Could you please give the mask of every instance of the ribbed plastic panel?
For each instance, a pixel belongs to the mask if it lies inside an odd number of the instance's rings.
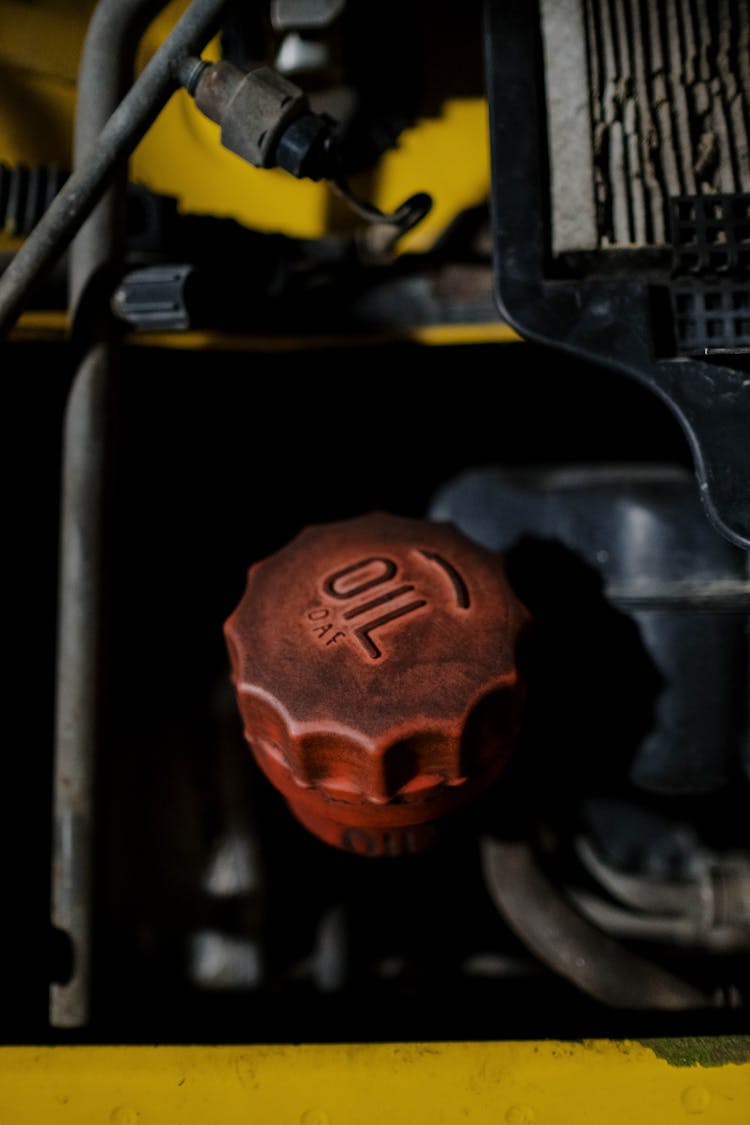
[[[555,253],[613,247],[670,245],[670,199],[719,193],[725,196],[750,191],[750,6],[746,0],[541,0],[552,180],[553,246]],[[576,193],[570,193],[570,165],[578,166]],[[572,99],[578,109],[566,113]],[[585,89],[588,115],[582,104]]]

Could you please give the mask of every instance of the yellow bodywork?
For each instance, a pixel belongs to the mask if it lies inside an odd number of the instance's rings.
[[[746,1125],[750,1118],[750,1062],[680,1065],[659,1055],[671,1053],[635,1042],[590,1041],[582,1043],[545,1041],[531,1042],[327,1046],[119,1047],[7,1048],[0,1053],[0,1120],[12,1125],[37,1125],[50,1121],[74,1121],[78,1125],[208,1125],[437,1125],[442,1122],[464,1125],[636,1125]]]

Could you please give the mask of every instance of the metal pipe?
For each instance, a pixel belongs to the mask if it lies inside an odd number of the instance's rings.
[[[621,1009],[687,1010],[713,1007],[711,1000],[696,988],[643,958],[632,953],[597,929],[573,909],[538,867],[529,844],[525,842],[504,842],[486,836],[482,842],[482,861],[485,879],[491,897],[510,928],[536,957],[554,971],[600,1002]]]
[[[89,146],[81,166],[73,173],[22,246],[0,281],[0,336],[4,335],[14,324],[33,285],[69,243],[103,194],[119,162],[125,160],[141,139],[177,86],[176,72],[185,56],[201,50],[214,32],[221,13],[228,0],[194,0],[191,5],[112,114],[93,145]]]
[[[85,167],[88,150],[96,141],[133,81],[137,46],[150,21],[166,5],[166,0],[99,0],[89,23],[79,66],[73,157],[73,171]],[[127,180],[127,166],[123,163],[117,169],[112,184],[79,231],[71,246],[69,270],[69,313],[72,324],[84,288],[94,275],[119,252],[124,236],[125,193]]]
[[[103,511],[109,389],[116,351],[113,328],[107,309],[94,319],[95,336],[89,340],[66,403],[63,446],[53,809],[52,923],[67,935],[72,947],[72,976],[65,982],[50,985],[50,1022],[57,1027],[79,1027],[88,1021],[91,950],[93,822],[94,777],[98,736],[98,680],[101,603],[101,527]],[[87,154],[132,82],[138,41],[162,0],[100,0],[89,24],[79,68],[74,147],[74,171],[84,167]],[[118,168],[112,185],[72,243],[69,267],[69,320],[73,324],[84,289],[105,263],[119,258],[127,174],[125,165]]]
[[[87,1023],[89,1010],[94,766],[98,731],[98,668],[101,598],[100,560],[106,427],[110,344],[104,339],[90,348],[78,370],[66,407],[63,438],[62,507],[60,556],[53,809],[52,923],[68,936],[72,950],[72,976],[65,982],[50,985],[50,1022],[56,1027],[76,1027]]]
[[[580,859],[588,871],[604,888],[611,895],[633,909],[664,915],[699,918],[711,913],[711,890],[707,864],[702,886],[697,878],[690,882],[680,882],[651,879],[622,872],[606,864],[598,855],[589,841],[583,836],[576,840],[576,849]]]
[[[87,1023],[90,1008],[89,989],[91,952],[93,805],[94,774],[98,734],[99,663],[101,602],[101,545],[109,389],[116,352],[112,323],[105,307],[97,317],[66,406],[63,445],[57,675],[56,689],[52,923],[68,935],[73,952],[73,970],[69,981],[51,985],[50,1020],[55,1027],[76,1027]],[[119,104],[132,77],[139,38],[155,11],[165,6],[164,0],[100,0],[87,33],[79,74],[73,178],[89,177],[89,156],[126,102]],[[70,317],[73,322],[84,291],[105,264],[117,259],[121,244],[126,171],[114,160],[115,181],[73,244],[70,267]],[[160,57],[164,67],[165,47],[182,43],[178,57],[205,45],[225,0],[206,0],[194,4],[152,61]],[[11,322],[22,303],[28,276],[41,273],[51,236],[46,235],[9,297]],[[146,95],[156,85],[163,90],[158,74],[139,96],[136,108],[142,122],[149,118]],[[176,83],[166,72],[169,83],[166,97]],[[78,214],[83,221],[88,204]]]

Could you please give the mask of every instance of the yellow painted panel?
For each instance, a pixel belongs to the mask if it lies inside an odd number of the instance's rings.
[[[182,211],[230,217],[261,231],[281,231],[293,237],[310,238],[352,230],[359,221],[334,197],[326,185],[300,181],[282,171],[255,169],[219,145],[219,127],[202,116],[183,90],[173,98],[136,151],[131,162],[131,178],[157,192],[178,197]],[[489,165],[486,103],[478,99],[447,100],[440,118],[423,121],[402,134],[397,148],[383,155],[375,173],[354,178],[353,190],[385,211],[392,211],[414,192],[428,190],[435,200],[431,214],[399,244],[402,250],[421,251],[429,248],[459,212],[482,202],[489,195]]]
[[[432,1125],[450,1121],[466,1125],[635,1125],[746,1125],[750,1117],[750,1063],[727,1063],[721,1066],[671,1065],[647,1046],[630,1042],[594,1041],[574,1044],[548,1041],[521,1043],[368,1045],[364,1046],[9,1048],[0,1050],[0,1120],[15,1125],[71,1120],[80,1125],[207,1125],[385,1125]]]
[[[218,127],[200,114],[187,94],[181,91],[168,104],[131,159],[131,178],[157,191],[178,197],[182,211],[232,217],[254,228],[304,238],[349,231],[359,222],[325,185],[299,181],[279,170],[256,170],[220,146]],[[76,75],[83,37],[92,4],[90,0],[41,0],[33,4],[16,0],[0,0],[0,160],[9,163],[70,165]],[[414,192],[426,190],[435,196],[432,213],[399,247],[415,251],[429,248],[458,212],[487,198],[490,180],[486,105],[482,99],[447,100],[438,116],[420,122],[403,133],[396,148],[383,156],[374,172],[354,178],[354,190],[383,209],[392,210]],[[162,42],[187,2],[173,0],[147,30],[138,58],[139,70]],[[218,42],[214,40],[203,56],[217,58]]]
[[[220,145],[218,126],[201,115],[186,92],[180,90],[168,104],[136,150],[131,161],[130,178],[156,192],[177,197],[181,211],[233,218],[246,225],[262,231],[281,231],[293,237],[317,237],[326,229],[330,193],[325,185],[296,180],[282,171],[256,169]]]
[[[75,99],[75,87],[64,79],[5,66],[0,58],[0,160],[9,165],[21,163],[32,166],[55,164],[66,171],[70,168],[72,140],[72,127]]]
[[[399,249],[417,252],[428,249],[458,213],[488,200],[490,189],[489,138],[488,108],[484,99],[453,99],[445,101],[439,118],[423,120],[401,135],[397,148],[385,154],[379,163],[376,184],[376,202],[383,210],[392,210],[414,191],[426,190],[434,196],[433,209],[427,219],[401,241]]]
[[[177,196],[183,211],[229,217],[262,231],[282,231],[292,237],[309,238],[352,230],[360,222],[330,191],[326,185],[297,180],[281,170],[257,170],[220,146],[219,127],[202,116],[184,90],[171,100],[134,154],[131,164],[131,178],[155,191]],[[487,106],[483,98],[446,100],[438,117],[420,121],[401,135],[396,148],[384,154],[374,172],[354,178],[354,191],[386,212],[397,208],[409,195],[426,190],[435,197],[432,213],[399,245],[401,250],[421,251],[429,248],[458,212],[488,199],[490,181]],[[185,5],[184,0],[174,0],[147,31],[138,59],[141,67],[163,39]],[[211,60],[219,57],[216,39],[202,54]]]
[[[87,23],[94,6],[94,0],[49,0],[31,3],[27,0],[3,0],[0,4],[0,60],[3,66],[49,75],[73,83],[76,77],[81,44]]]
[[[257,230],[283,232],[292,237],[309,238],[353,231],[360,222],[325,185],[299,181],[281,171],[254,169],[220,146],[218,126],[202,117],[185,91],[177,92],[132,156],[130,178],[164,194],[176,196],[182,211],[231,217]],[[0,0],[0,162],[70,168],[76,91],[74,79],[92,0],[40,0],[36,3]],[[430,248],[458,213],[487,199],[490,183],[487,110],[482,99],[447,100],[439,114],[404,131],[395,149],[385,154],[374,171],[355,178],[352,187],[360,195],[388,212],[416,191],[427,190],[435,197],[433,211],[417,229],[401,240],[399,249],[419,252]],[[415,328],[398,336],[430,344],[499,341],[517,338],[507,326],[498,323],[485,325],[443,325]],[[254,337],[232,339],[206,333],[138,338],[136,342],[154,346],[278,349],[283,343]],[[187,1],[173,0],[147,30],[138,57],[139,70],[164,40]],[[14,339],[49,339],[65,330],[63,320],[41,322],[38,314],[28,314],[15,334]],[[11,233],[0,231],[0,251],[15,250],[19,241]],[[218,57],[217,39],[203,52],[206,58]],[[305,347],[306,341],[289,340],[287,348]],[[310,346],[325,346],[329,342],[318,338],[306,342]]]

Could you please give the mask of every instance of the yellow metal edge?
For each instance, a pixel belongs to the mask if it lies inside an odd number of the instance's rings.
[[[489,343],[494,342],[507,343],[522,342],[522,337],[503,321],[483,324],[463,324],[433,325],[409,329],[408,335],[411,340],[430,345],[448,345],[470,343]]]
[[[65,312],[56,310],[35,310],[22,314],[15,326],[7,337],[10,342],[58,342],[65,339],[68,333],[68,320]]]
[[[507,343],[520,341],[521,337],[503,321],[479,324],[454,324],[421,326],[364,335],[274,336],[205,331],[130,333],[122,341],[128,346],[215,351],[293,351],[340,347],[357,347],[391,343],[398,341],[444,346],[477,343]],[[33,311],[22,315],[8,339],[17,342],[34,341],[41,342],[63,341],[68,335],[67,315],[61,311]]]
[[[341,347],[366,347],[399,342],[409,342],[430,345],[449,345],[498,342],[503,343],[516,342],[522,339],[505,323],[455,324],[422,326],[365,334],[277,336],[226,333],[210,331],[189,331],[178,333],[134,333],[125,338],[126,343],[135,346],[197,350],[297,351]]]
[[[0,1120],[22,1125],[66,1119],[81,1125],[136,1125],[140,1122],[237,1125],[258,1122],[270,1125],[433,1125],[437,1122],[459,1122],[471,1125],[673,1125],[700,1116],[701,1125],[746,1125],[750,1116],[750,1061],[675,1066],[642,1042],[593,1040],[582,1042],[539,1041],[535,1042],[269,1046],[51,1047],[11,1047],[0,1049]]]

